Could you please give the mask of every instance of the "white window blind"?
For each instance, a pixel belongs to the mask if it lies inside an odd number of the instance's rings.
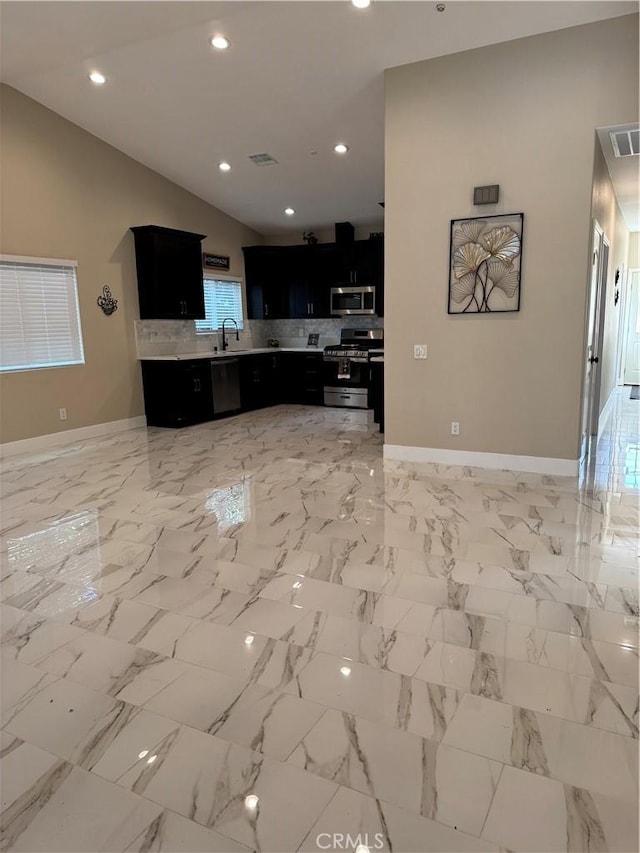
[[[204,277],[204,294],[206,319],[195,321],[197,332],[209,332],[219,330],[225,317],[235,319],[239,329],[243,329],[242,290],[241,281],[209,278]]]
[[[78,302],[75,262],[0,256],[0,371],[14,371],[85,363]]]

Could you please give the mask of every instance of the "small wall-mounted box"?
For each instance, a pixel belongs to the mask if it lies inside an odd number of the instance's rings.
[[[474,187],[474,205],[495,204],[499,201],[499,185],[486,185],[488,186]]]

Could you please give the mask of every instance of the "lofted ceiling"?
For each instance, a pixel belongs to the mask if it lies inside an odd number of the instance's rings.
[[[356,225],[380,222],[383,184],[384,133],[383,70],[388,67],[637,11],[638,2],[561,2],[497,2],[446,0],[445,12],[438,12],[434,1],[377,0],[366,10],[357,10],[348,0],[255,2],[17,2],[5,0],[0,5],[2,80],[263,234],[326,227],[336,221],[349,220]],[[208,39],[219,31],[232,41],[227,51],[213,50]],[[278,161],[278,165],[256,166],[248,156],[267,152]],[[108,77],[105,86],[93,87],[86,76],[95,68]],[[333,145],[342,140],[350,147],[346,156],[335,155]],[[224,175],[216,165],[226,159],[233,168]],[[284,216],[286,206],[295,208],[295,217]]]

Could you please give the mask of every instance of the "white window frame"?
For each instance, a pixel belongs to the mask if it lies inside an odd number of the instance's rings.
[[[79,302],[77,278],[76,272],[78,264],[76,260],[23,256],[0,254],[0,264],[14,264],[28,266],[44,266],[73,268],[73,295],[75,302],[75,322],[72,321],[73,331],[77,331],[77,338],[75,342],[78,352],[78,357],[68,361],[47,363],[43,362],[33,362],[22,365],[4,365],[0,362],[0,374],[54,368],[58,368],[81,365],[85,364],[84,346]]]
[[[246,329],[245,294],[244,281],[242,277],[229,275],[220,274],[208,269],[203,272],[203,285],[207,280],[214,281],[226,281],[238,284],[240,288],[241,315],[242,323],[240,330]],[[198,329],[198,323],[203,321],[194,320],[196,335],[208,335],[215,334],[220,331],[220,327],[216,328]]]

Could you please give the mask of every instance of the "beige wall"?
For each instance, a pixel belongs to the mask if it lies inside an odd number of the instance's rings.
[[[207,234],[203,249],[231,255],[231,274],[244,274],[241,246],[261,242],[260,235],[86,132],[9,87],[2,86],[1,230],[0,247],[4,254],[76,259],[86,365],[4,374],[1,380],[0,436],[3,443],[144,414],[139,364],[136,360],[133,321],[139,317],[133,239],[129,226],[155,224]],[[115,314],[107,318],[95,303],[104,283],[108,283],[120,306]],[[67,407],[68,420],[62,423],[58,415],[59,407]]]
[[[616,384],[618,369],[618,338],[622,304],[621,299],[615,305],[615,272],[619,268],[621,277],[627,262],[629,246],[629,233],[620,210],[599,140],[596,137],[596,145],[593,180],[592,209],[592,219],[596,220],[602,229],[610,245],[605,300],[604,330],[601,351],[602,364],[601,368],[600,411],[604,408],[609,397]],[[622,287],[621,279],[617,289]]]
[[[578,455],[585,308],[595,127],[638,119],[638,16],[628,16],[430,60],[386,71],[386,146],[385,227],[386,441],[391,444],[575,459]],[[449,226],[452,218],[524,211],[525,215],[521,312],[487,316],[447,316]],[[475,208],[471,202],[474,185],[500,183],[501,202],[495,207]],[[414,342],[429,344],[428,361],[414,361],[411,355]],[[449,434],[450,420],[462,422],[458,439]]]
[[[629,269],[635,269],[640,268],[640,232],[634,232],[630,234],[629,243],[629,249],[627,267]]]

